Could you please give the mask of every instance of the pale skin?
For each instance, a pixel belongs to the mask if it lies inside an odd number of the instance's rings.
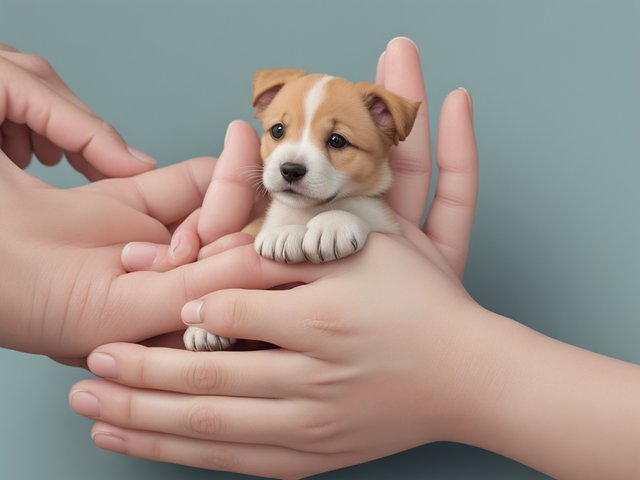
[[[262,290],[290,281],[306,284],[286,291],[253,290],[254,285],[214,292],[186,305],[181,315],[187,325],[195,324],[223,336],[261,340],[278,345],[281,349],[250,352],[196,353],[119,343],[101,347],[88,359],[91,370],[109,381],[82,381],[72,388],[71,408],[96,420],[91,435],[100,447],[140,457],[270,477],[297,478],[362,462],[437,440],[461,442],[497,452],[558,478],[636,478],[640,471],[640,367],[564,344],[480,307],[460,285],[476,203],[477,157],[469,98],[459,89],[448,96],[441,110],[436,159],[440,175],[424,229],[419,228],[431,166],[426,110],[422,110],[412,135],[392,155],[396,185],[387,198],[401,219],[403,236],[371,235],[363,252],[342,261],[319,265],[284,266],[256,257],[246,237],[224,237],[202,251],[199,257],[233,258],[245,277],[260,280]],[[399,38],[389,45],[378,66],[378,81],[391,90],[413,99],[425,100],[417,54],[410,42]],[[240,185],[242,176],[215,177],[223,168],[222,158],[210,189],[225,200],[226,212],[239,212],[239,224],[246,222],[253,205]],[[181,228],[195,238],[198,228],[203,244],[220,237],[202,235],[203,231],[220,233],[215,216],[194,215]],[[168,247],[148,244],[156,253],[155,262],[139,268],[163,270],[170,267]]]
[[[220,335],[268,341],[282,347],[274,350],[204,353],[120,343],[100,346],[88,357],[93,372],[108,379],[78,382],[71,391],[72,408],[97,420],[92,435],[97,446],[140,457],[266,476],[295,478],[358,463],[436,440],[450,440],[485,447],[560,478],[634,478],[640,475],[640,367],[560,343],[480,307],[460,285],[475,208],[478,163],[468,96],[460,89],[448,95],[441,110],[436,159],[440,175],[424,229],[418,227],[431,172],[427,109],[423,107],[412,137],[393,153],[395,185],[387,199],[402,219],[403,236],[372,235],[363,251],[342,261],[321,265],[282,265],[258,257],[244,235],[223,236],[245,223],[255,208],[250,181],[233,175],[233,164],[256,165],[256,135],[245,123],[234,123],[209,187],[213,161],[201,159],[128,179],[108,180],[78,189],[57,190],[19,171],[15,154],[0,158],[0,215],[12,236],[1,236],[2,250],[0,338],[3,346],[80,361],[97,344],[114,340],[134,341],[178,329],[176,318],[184,302],[201,297],[181,310],[185,324],[198,324]],[[378,67],[378,82],[406,97],[425,100],[418,55],[411,43],[401,38],[390,43]],[[93,271],[100,279],[82,296],[67,277]],[[96,169],[115,146],[89,142],[102,148],[83,153],[82,160]],[[126,273],[120,263],[121,246],[132,240],[145,240],[146,255],[135,255],[136,248],[124,249],[123,258],[129,270],[169,270]],[[78,129],[43,130],[33,119],[23,123],[55,145],[63,142],[52,133]],[[24,311],[26,296],[47,299],[43,316]],[[173,225],[188,215],[179,242],[167,247]],[[219,239],[201,253],[202,261],[170,269],[197,256],[196,243]],[[193,193],[183,203],[165,195],[168,188]],[[211,200],[218,196],[236,205],[225,214]],[[268,291],[269,287],[299,281],[306,284],[290,290]],[[25,100],[38,107],[50,94],[32,97],[28,91]],[[200,169],[204,183],[186,178],[192,169]],[[78,111],[64,121],[90,122]],[[107,299],[105,308],[91,298]]]
[[[140,341],[182,328],[180,311],[185,302],[223,286],[234,287],[233,276],[210,275],[212,268],[201,262],[160,274],[156,272],[127,273],[120,261],[122,246],[134,239],[168,243],[173,228],[202,203],[215,163],[213,158],[202,157],[157,170],[151,158],[128,146],[118,133],[74,96],[45,60],[2,45],[0,51],[0,214],[3,226],[0,238],[0,346],[48,355],[64,363],[84,366],[86,357],[96,346],[115,340]],[[64,150],[75,168],[90,178],[136,175],[129,178],[106,179],[78,188],[64,190],[50,186],[22,171],[34,152],[43,163],[51,165],[59,161]],[[232,154],[251,158],[244,145],[229,150]]]

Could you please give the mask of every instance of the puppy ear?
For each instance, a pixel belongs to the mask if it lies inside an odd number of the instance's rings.
[[[371,116],[378,128],[384,132],[395,145],[404,140],[409,134],[412,128],[421,102],[410,100],[389,91],[383,88],[368,82],[358,82],[355,86],[362,94],[363,101]]]
[[[305,71],[293,69],[265,69],[263,70],[257,70],[254,75],[253,82],[253,97],[252,104],[254,108],[254,117],[259,120],[266,109],[283,85],[289,81],[306,75]]]

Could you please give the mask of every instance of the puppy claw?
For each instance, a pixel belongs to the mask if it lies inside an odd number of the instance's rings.
[[[216,335],[198,327],[188,327],[183,336],[183,341],[186,349],[193,351],[219,351],[228,349],[231,345],[235,343],[236,339]]]
[[[364,243],[368,234],[369,230],[366,224],[356,216],[346,211],[328,211],[320,214],[310,220],[307,224],[308,229],[303,242],[303,250],[306,258],[313,263],[321,263],[346,257],[358,251]]]
[[[303,225],[285,225],[276,227],[267,228],[260,232],[256,238],[254,246],[259,255],[265,258],[284,263],[298,263],[305,260],[302,243],[307,228]]]

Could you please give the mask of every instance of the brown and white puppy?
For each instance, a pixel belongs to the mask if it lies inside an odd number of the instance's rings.
[[[271,196],[271,202],[265,217],[250,224],[244,229],[255,236],[255,249],[261,256],[277,261],[289,263],[308,261],[316,263],[330,261],[348,256],[363,248],[369,232],[398,233],[398,228],[382,196],[391,184],[392,178],[387,156],[391,146],[405,139],[413,125],[420,103],[406,99],[368,82],[353,83],[341,78],[289,69],[257,70],[253,84],[254,117],[262,122],[261,156],[264,164],[262,183]],[[217,350],[226,348],[233,340],[209,334],[200,329],[190,327],[185,334],[185,345],[191,350]]]

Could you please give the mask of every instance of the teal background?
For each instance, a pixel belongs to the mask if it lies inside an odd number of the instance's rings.
[[[219,153],[227,123],[236,118],[250,119],[250,80],[257,67],[287,66],[336,74],[355,80],[371,79],[378,56],[389,39],[400,34],[412,37],[421,49],[434,131],[441,102],[448,91],[465,85],[474,95],[475,119],[481,161],[480,200],[465,285],[480,303],[558,339],[625,360],[640,363],[640,299],[637,277],[640,266],[640,188],[639,121],[640,101],[640,3],[636,1],[388,1],[169,1],[0,0],[0,41],[47,58],[76,93],[101,116],[113,123],[131,144],[150,153],[164,165],[189,157]],[[96,449],[89,438],[90,421],[74,416],[67,407],[67,388],[87,374],[40,357],[0,350],[0,477],[4,479],[248,478],[128,458]],[[436,443],[371,463],[319,476],[328,479],[358,478],[535,479],[546,477],[507,459],[474,448]],[[59,186],[71,186],[84,181],[66,166],[49,168],[33,165],[31,172]]]

